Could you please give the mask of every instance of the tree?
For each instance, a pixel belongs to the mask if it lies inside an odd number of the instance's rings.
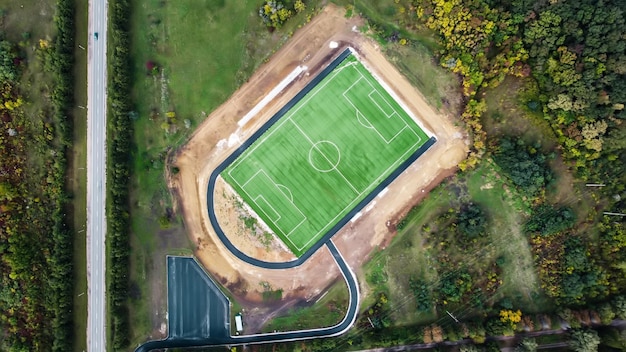
[[[537,349],[538,345],[535,339],[533,338],[524,338],[520,343],[515,350],[517,352],[535,352]]]
[[[587,329],[575,329],[570,332],[570,336],[569,345],[572,350],[576,352],[593,352],[598,351],[598,347],[601,341],[600,338],[595,330]]]
[[[462,206],[460,214],[458,216],[457,225],[460,232],[470,239],[474,239],[484,234],[487,223],[487,218],[481,207],[476,204],[470,203]]]
[[[459,350],[461,352],[480,352],[484,350],[482,349],[477,346],[473,344],[464,344],[466,345],[462,345]]]
[[[521,311],[518,309],[517,311],[507,310],[501,310],[500,313],[500,321],[503,323],[508,324],[514,329],[516,328],[518,323],[521,321],[522,315]]]
[[[306,6],[302,0],[297,0],[294,4],[294,8],[297,14],[305,10],[306,8]]]
[[[618,296],[613,299],[612,304],[615,310],[616,317],[620,319],[626,319],[626,296]]]
[[[418,311],[423,312],[431,310],[432,306],[431,290],[427,282],[423,280],[417,279],[410,279],[410,287],[416,300],[416,306]]]
[[[547,163],[547,156],[538,151],[539,145],[528,146],[520,139],[516,141],[509,138],[503,138],[494,154],[494,159],[512,181],[525,193],[532,196],[536,195],[553,179],[553,175]]]
[[[601,305],[598,310],[598,313],[600,317],[601,321],[603,325],[608,325],[612,322],[616,315],[612,305],[608,302]]]
[[[16,81],[17,77],[17,68],[14,63],[14,62],[17,57],[14,46],[9,42],[1,39],[0,44],[0,82],[12,82]]]
[[[283,25],[285,21],[291,17],[292,11],[286,8],[284,4],[280,1],[272,0],[266,0],[264,4],[260,7],[258,13],[261,18],[266,25],[275,28],[279,28]]]
[[[620,329],[613,327],[605,327],[600,330],[600,335],[603,346],[607,346],[614,349],[622,351],[626,351],[626,330],[619,331]]]
[[[465,271],[458,270],[445,273],[439,283],[439,290],[444,301],[455,302],[459,302],[464,294],[468,292],[472,286],[472,277]]]
[[[576,220],[575,214],[572,209],[566,207],[556,208],[547,204],[542,204],[534,209],[531,216],[525,225],[525,231],[532,233],[538,233],[545,236],[558,233],[574,225]]]

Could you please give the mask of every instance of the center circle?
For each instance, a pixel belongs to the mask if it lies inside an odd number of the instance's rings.
[[[328,141],[321,141],[316,143],[310,148],[309,153],[309,162],[314,169],[320,172],[329,172],[336,169],[339,164],[340,160],[340,153],[339,149],[335,143]]]

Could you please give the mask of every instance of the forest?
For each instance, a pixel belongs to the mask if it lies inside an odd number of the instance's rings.
[[[608,218],[603,212],[624,213],[625,144],[626,58],[624,15],[626,3],[618,1],[582,1],[543,2],[539,1],[451,1],[416,2],[418,16],[427,27],[437,32],[443,45],[441,60],[442,64],[461,74],[468,102],[463,113],[474,133],[474,153],[481,155],[486,150],[524,195],[533,199],[534,207],[526,225],[533,247],[539,252],[543,247],[562,246],[561,258],[540,257],[538,264],[548,292],[559,302],[566,305],[583,305],[624,291],[626,252],[624,248],[623,217]],[[562,156],[576,178],[582,182],[602,183],[601,198],[586,219],[579,219],[578,223],[584,223],[583,231],[572,228],[577,222],[572,210],[549,204],[544,191],[554,179],[546,160],[548,156],[538,152],[539,146],[528,146],[509,137],[490,138],[484,150],[481,142],[483,131],[474,106],[482,105],[481,89],[497,87],[504,74],[525,77],[536,86],[533,96],[528,97],[524,108],[536,111],[550,124],[559,146],[554,152]],[[557,268],[544,268],[546,262],[555,259],[562,264]]]
[[[6,39],[4,33],[0,33],[0,117],[4,131],[0,136],[0,313],[0,349],[8,351],[66,351],[71,349],[73,336],[72,319],[73,289],[72,252],[73,236],[67,225],[64,209],[69,196],[65,189],[66,175],[66,154],[71,134],[68,112],[72,104],[74,27],[73,1],[58,0],[58,15],[55,19],[56,36],[54,41],[42,39],[35,43],[35,55],[26,54],[27,43],[32,40],[28,34],[23,34],[24,42],[17,43]],[[25,71],[43,71],[46,82],[34,82],[23,78]],[[34,93],[31,84],[41,88],[42,92]]]

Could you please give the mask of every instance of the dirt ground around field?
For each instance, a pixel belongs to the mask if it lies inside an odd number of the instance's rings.
[[[218,238],[209,221],[206,198],[208,179],[212,171],[296,94],[334,58],[348,46],[354,48],[363,63],[389,86],[418,120],[421,126],[435,135],[438,141],[361,212],[361,216],[349,223],[332,238],[349,264],[358,274],[361,266],[375,249],[387,246],[395,233],[394,225],[406,212],[444,178],[454,173],[458,164],[467,154],[467,139],[460,128],[454,126],[452,117],[437,111],[427,104],[424,98],[385,58],[375,42],[357,31],[364,23],[359,17],[345,18],[344,9],[329,4],[322,12],[301,29],[226,102],[207,117],[188,142],[173,158],[173,163],[180,171],[169,178],[170,185],[178,196],[178,210],[183,212],[186,230],[192,242],[196,245],[195,254],[208,271],[230,290],[248,311],[255,310],[260,315],[268,316],[297,302],[312,300],[324,292],[339,275],[339,271],[327,249],[323,247],[300,267],[283,270],[272,270],[256,267],[241,261],[228,251]],[[219,181],[217,187],[215,198],[218,203],[215,210],[224,231],[231,241],[244,253],[268,261],[281,261],[293,259],[293,255],[276,240],[249,231],[242,222],[234,194],[224,182]],[[237,122],[280,82],[300,64],[308,69],[296,79],[248,122],[240,127]],[[266,288],[283,289],[283,299],[280,304],[264,305],[261,295]],[[248,325],[254,331],[260,323]]]

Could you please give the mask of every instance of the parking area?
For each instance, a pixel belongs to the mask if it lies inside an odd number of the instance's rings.
[[[230,337],[230,319],[229,314],[230,310],[229,301],[194,258],[187,257],[167,256],[168,274],[168,316],[169,338],[201,339],[212,338],[221,339]]]

